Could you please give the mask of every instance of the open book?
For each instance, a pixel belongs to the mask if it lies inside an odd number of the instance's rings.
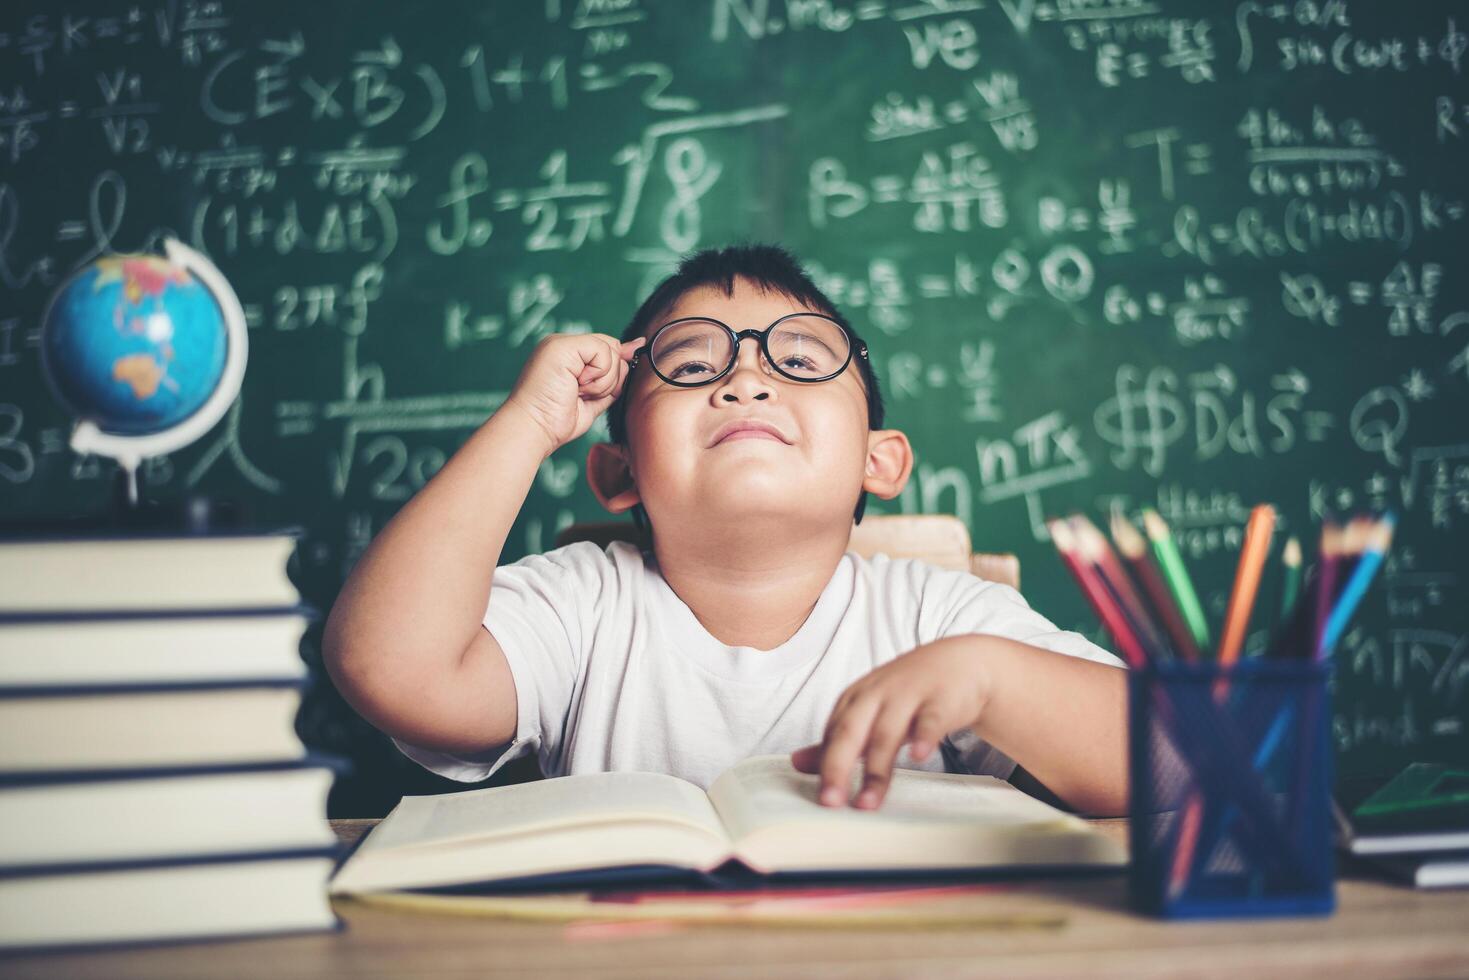
[[[898,770],[882,807],[874,811],[822,807],[817,802],[818,777],[795,772],[785,755],[748,758],[720,775],[707,793],[677,777],[651,773],[588,774],[438,796],[404,798],[337,872],[330,889],[337,894],[474,885],[533,884],[536,879],[582,872],[601,881],[616,880],[618,868],[629,873],[659,868],[709,873],[733,860],[760,874],[795,872],[910,872],[997,868],[1061,868],[1122,866],[1127,861],[1122,849],[1079,819],[1055,809],[994,778]]]

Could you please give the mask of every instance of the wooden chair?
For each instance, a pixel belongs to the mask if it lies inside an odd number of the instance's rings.
[[[953,515],[871,515],[853,527],[849,549],[866,558],[881,552],[895,558],[915,558],[951,570],[967,571],[981,578],[1019,588],[1020,572],[1017,556],[1009,553],[972,552],[970,536],[963,522]],[[604,547],[613,541],[626,541],[645,546],[647,541],[630,521],[577,523],[564,529],[555,538],[556,548],[579,541],[590,541]]]

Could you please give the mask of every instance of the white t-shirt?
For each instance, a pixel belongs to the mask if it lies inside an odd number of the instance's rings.
[[[913,560],[845,554],[806,621],[792,638],[773,650],[726,646],[712,636],[665,581],[652,554],[620,541],[605,548],[584,541],[496,568],[484,624],[500,643],[514,678],[519,709],[514,741],[477,756],[454,756],[394,741],[407,756],[440,775],[465,782],[484,779],[510,759],[535,751],[547,776],[610,771],[650,771],[672,774],[706,788],[724,769],[753,754],[782,753],[819,741],[838,696],[854,681],[905,652],[943,637],[991,633],[1057,652],[1121,667],[1121,661],[1074,632],[1060,631],[1007,586]],[[949,735],[940,752],[919,763],[900,753],[899,766],[1009,776],[1016,763],[966,730]]]

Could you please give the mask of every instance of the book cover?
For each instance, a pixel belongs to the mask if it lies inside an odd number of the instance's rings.
[[[274,533],[225,533],[202,535],[18,536],[0,538],[0,613],[281,607],[298,604],[300,598],[286,571],[300,532],[287,530]]]
[[[0,868],[15,870],[55,865],[162,858],[182,854],[201,856],[246,851],[277,851],[330,846],[336,839],[327,820],[327,800],[334,778],[348,768],[344,760],[313,753],[304,760],[262,764],[28,773],[0,776]]]
[[[308,675],[298,659],[292,675],[275,679],[248,678],[216,681],[96,686],[20,687],[0,688],[0,773],[134,768],[298,760],[306,753],[294,729]]]
[[[1469,770],[1439,763],[1413,763],[1391,776],[1363,777],[1342,782],[1336,792],[1335,811],[1339,843],[1350,852],[1361,855],[1469,849]]]

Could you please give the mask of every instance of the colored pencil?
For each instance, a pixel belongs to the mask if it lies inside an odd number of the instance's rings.
[[[1357,515],[1348,520],[1341,531],[1335,579],[1338,589],[1351,578],[1355,568],[1360,559],[1373,523],[1370,519],[1361,515]],[[1332,606],[1334,606],[1337,598],[1333,597]]]
[[[1120,611],[1092,570],[1084,565],[1077,551],[1075,536],[1065,521],[1057,519],[1047,522],[1052,539],[1064,563],[1078,583],[1084,595],[1100,620],[1111,634],[1123,657],[1131,668],[1140,669],[1146,665],[1147,657],[1141,643],[1128,626]]]
[[[1099,531],[1087,521],[1074,523],[1059,519],[1048,523],[1053,539],[1067,566],[1077,578],[1094,609],[1112,634],[1129,665],[1136,670],[1146,666],[1149,653],[1130,625],[1118,597],[1110,593],[1097,559]],[[1181,828],[1181,836],[1170,873],[1170,891],[1175,897],[1187,883],[1187,876],[1200,828],[1202,800],[1196,789],[1191,795]],[[1168,702],[1165,691],[1160,687],[1154,692],[1157,699],[1155,708],[1163,724],[1170,727],[1175,724],[1172,705]]]
[[[1160,575],[1143,536],[1122,514],[1114,512],[1111,519],[1112,537],[1118,551],[1134,571],[1157,616],[1175,647],[1187,661],[1196,662],[1201,655],[1180,613],[1172,595]]]
[[[1135,622],[1154,634],[1159,633],[1145,604],[1133,586],[1130,578],[1104,535],[1084,514],[1076,513],[1068,518],[1074,530],[1079,530],[1078,543],[1084,555],[1090,554],[1118,595],[1121,604]]]
[[[1084,515],[1074,514],[1066,519],[1074,536],[1077,554],[1083,563],[1090,564],[1142,646],[1149,659],[1155,661],[1171,659],[1166,637],[1162,634],[1133,587],[1129,577],[1102,534]]]
[[[1168,887],[1169,900],[1175,900],[1183,893],[1191,876],[1191,867],[1198,842],[1203,813],[1202,798],[1195,790],[1189,797],[1180,818],[1181,823],[1173,854],[1173,861],[1170,868]]]
[[[1126,570],[1095,526],[1082,515],[1047,522],[1059,554],[1131,667],[1140,668],[1159,656],[1160,647],[1150,645],[1146,635],[1151,632],[1158,641],[1171,639],[1179,651],[1198,650],[1196,632],[1207,638],[1207,627],[1191,583],[1166,524],[1153,512],[1144,515],[1158,563],[1169,563],[1174,571],[1167,583],[1147,557],[1148,550],[1137,530],[1115,514],[1111,523],[1118,550],[1137,571],[1138,579],[1157,611],[1157,620],[1133,588]],[[1244,616],[1244,624],[1232,628],[1233,657],[1237,657],[1273,529],[1273,508],[1256,509],[1242,552],[1245,586],[1237,584],[1231,606],[1234,623]],[[1170,898],[1175,899],[1187,889],[1204,826],[1204,803],[1201,787],[1193,788],[1180,815],[1166,885]],[[1169,728],[1182,722],[1162,688],[1156,692],[1159,720]],[[1197,630],[1183,619],[1184,596],[1191,598]],[[1279,734],[1269,740],[1268,754],[1279,740]],[[1212,695],[1223,711],[1221,690]],[[1134,602],[1127,601],[1131,590]]]
[[[1218,661],[1224,667],[1232,666],[1239,658],[1269,547],[1276,518],[1274,507],[1262,503],[1252,509],[1246,528],[1245,536],[1228,605],[1218,653]]]
[[[1167,523],[1154,511],[1150,509],[1143,511],[1144,526],[1161,570],[1172,591],[1199,650],[1208,651],[1210,644],[1207,622],[1187,571]]]
[[[1290,622],[1299,593],[1302,576],[1302,551],[1298,540],[1295,536],[1291,536],[1284,547],[1282,555],[1283,574],[1281,603],[1279,617],[1279,622],[1282,626]]]
[[[1247,523],[1239,561],[1228,605],[1217,658],[1221,671],[1231,668],[1239,658],[1276,519],[1274,508],[1266,503],[1253,508]],[[1202,799],[1196,792],[1188,803],[1183,830],[1192,832],[1179,839],[1180,852],[1175,854],[1174,873],[1181,876],[1176,886],[1170,881],[1170,887],[1182,888],[1186,883],[1198,842],[1198,829],[1202,821]],[[1223,703],[1229,689],[1227,676],[1220,676],[1213,686],[1213,695],[1216,701]]]
[[[1362,555],[1328,616],[1321,641],[1322,656],[1329,657],[1380,567],[1391,544],[1396,519],[1390,514],[1367,528]]]
[[[1322,641],[1334,594],[1337,569],[1341,548],[1341,530],[1332,519],[1323,520],[1319,549],[1318,570],[1316,586],[1314,618],[1310,635],[1309,658],[1318,660],[1322,655]]]
[[[1315,599],[1319,569],[1313,565],[1304,569],[1301,584],[1289,618],[1278,624],[1270,642],[1266,656],[1279,659],[1301,659],[1306,657],[1309,651],[1314,620]]]
[[[1270,727],[1256,749],[1252,762],[1253,769],[1258,773],[1265,770],[1279,746],[1294,716],[1294,703],[1288,701],[1277,713]],[[1180,844],[1187,844],[1187,852],[1182,859],[1175,853],[1169,888],[1175,897],[1186,883],[1194,851],[1197,847],[1197,827],[1190,841],[1180,840]],[[1215,840],[1224,839],[1229,832],[1233,821],[1240,812],[1236,804],[1230,802],[1220,819],[1219,826],[1214,835]],[[1191,815],[1196,806],[1201,809],[1198,795],[1189,798],[1189,810],[1184,817],[1186,821],[1196,819]]]

